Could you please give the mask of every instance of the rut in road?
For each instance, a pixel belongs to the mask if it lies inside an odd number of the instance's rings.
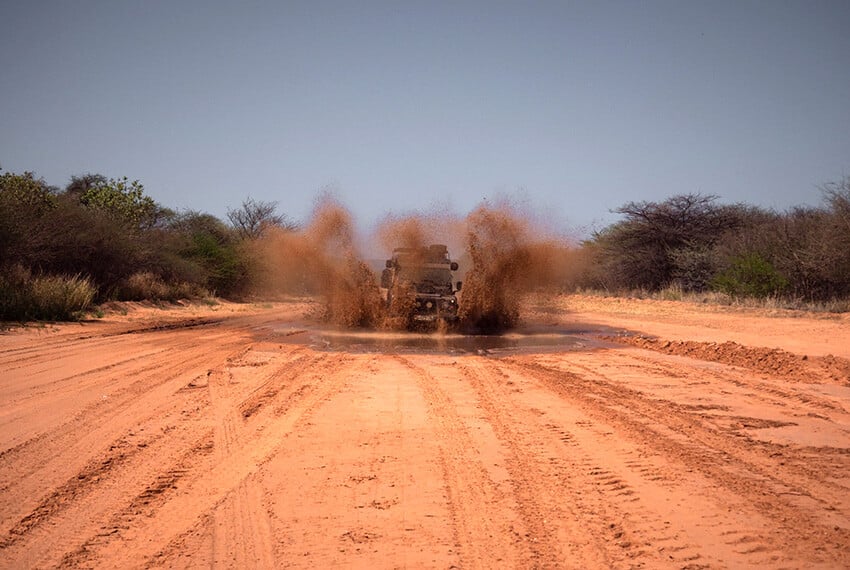
[[[694,502],[694,489],[710,488],[711,524],[699,529],[701,543],[713,542],[716,546],[715,555],[725,550],[737,560],[741,554],[752,555],[751,564],[775,564],[784,558],[787,543],[796,545],[794,555],[803,555],[812,560],[823,559],[823,538],[836,544],[850,544],[848,529],[835,525],[836,519],[830,515],[846,496],[846,487],[838,486],[822,474],[818,476],[803,469],[785,469],[778,476],[770,445],[753,446],[721,432],[689,411],[655,398],[647,398],[641,392],[597,371],[573,367],[560,362],[554,367],[541,357],[536,363],[510,357],[504,361],[509,371],[538,380],[566,401],[577,403],[593,422],[610,426],[610,433],[639,444],[644,455],[651,450],[672,467],[676,480],[685,480],[678,493],[684,505]],[[747,530],[741,529],[741,511],[749,513],[746,518],[760,523]],[[676,496],[669,484],[661,494],[642,492],[644,496]],[[845,551],[829,563],[842,565],[849,560]],[[818,509],[803,511],[799,508],[801,500]],[[687,473],[699,473],[709,481],[698,482]],[[734,517],[725,513],[729,508],[734,512]]]
[[[189,494],[173,494],[165,498],[154,512],[120,532],[85,548],[88,561],[105,560],[121,564],[147,558],[156,566],[169,558],[194,529],[197,521],[204,520],[216,529],[212,540],[210,556],[212,563],[237,566],[249,560],[273,560],[273,548],[269,524],[262,506],[261,491],[256,488],[254,475],[303,419],[309,416],[327,395],[337,388],[333,383],[320,383],[321,373],[334,369],[322,363],[327,358],[317,357],[311,370],[285,365],[280,369],[269,363],[273,371],[260,386],[278,382],[285,385],[279,392],[283,404],[245,418],[239,412],[240,406],[256,389],[245,391],[238,381],[239,374],[234,372],[234,387],[230,383],[228,370],[211,375],[209,386],[214,413],[214,436],[210,461],[200,463],[184,476],[182,484]],[[316,389],[310,393],[300,390],[303,397],[286,400],[287,391],[296,392],[305,384],[316,384]],[[225,523],[221,529],[215,524],[217,520]]]
[[[125,471],[135,458],[155,452],[167,437],[182,440],[182,433],[163,430],[172,422],[184,422],[200,411],[199,403],[191,396],[167,397],[170,393],[179,390],[202,362],[209,362],[209,356],[186,357],[170,369],[155,370],[148,364],[140,366],[134,358],[126,368],[100,376],[101,388],[108,394],[67,416],[59,414],[45,418],[54,422],[46,431],[35,435],[6,453],[0,471],[9,483],[0,492],[0,504],[14,526],[8,527],[6,543],[16,543],[23,533],[49,520],[57,532],[61,533],[62,525],[57,523],[57,515],[73,527],[76,523],[63,512],[75,509],[103,483]],[[57,396],[66,405],[75,399],[61,394]],[[36,556],[33,548],[27,548],[28,556]],[[188,349],[190,345],[178,346],[173,351]],[[45,495],[43,489],[51,489]]]
[[[64,334],[61,343],[48,335],[45,352],[19,343],[0,353],[13,381],[0,383],[0,481],[0,567],[328,567],[597,568],[850,567],[850,492],[846,390],[827,377],[820,383],[631,347],[496,355],[348,353],[280,342],[279,318],[273,311],[187,327],[137,326],[133,334]]]
[[[410,360],[399,357],[399,361],[413,373],[427,403],[431,421],[438,431],[437,436],[440,443],[440,465],[445,483],[449,510],[452,518],[457,546],[461,551],[462,567],[486,567],[491,560],[529,567],[542,563],[553,564],[557,558],[552,552],[557,549],[551,536],[532,513],[537,509],[533,497],[517,492],[526,490],[514,479],[509,466],[507,475],[508,485],[499,485],[489,476],[487,468],[470,454],[470,450],[480,448],[456,410],[457,404],[445,392],[441,386],[442,382]],[[499,459],[513,466],[516,462],[516,457],[503,457],[504,450],[500,450]],[[526,546],[517,554],[511,552],[518,542]],[[519,516],[511,517],[512,511]]]
[[[161,463],[178,462],[187,449],[193,449],[208,429],[203,413],[210,401],[205,394],[194,389],[210,365],[225,365],[230,353],[245,349],[245,337],[236,329],[227,334],[207,333],[200,344],[195,330],[188,335],[172,329],[163,334],[148,333],[142,343],[135,339],[98,335],[80,340],[76,349],[31,359],[35,372],[26,375],[26,380],[46,387],[33,396],[63,406],[58,414],[44,415],[34,406],[39,421],[30,421],[26,416],[19,418],[20,425],[45,431],[29,431],[22,443],[5,449],[0,466],[6,483],[0,490],[0,504],[4,513],[4,556],[18,557],[38,565],[56,564],[63,552],[73,551],[75,538],[86,532],[99,532],[97,525],[108,521],[107,513],[114,508],[115,488],[130,501],[135,494],[145,500],[169,487],[165,483],[183,474],[177,469],[162,471]],[[59,377],[53,370],[68,370],[77,380]],[[93,386],[96,397],[85,405],[88,390]],[[117,343],[126,350],[103,347]],[[104,367],[101,356],[113,360]],[[68,387],[58,391],[52,387],[58,384]],[[16,388],[15,382],[3,386]]]

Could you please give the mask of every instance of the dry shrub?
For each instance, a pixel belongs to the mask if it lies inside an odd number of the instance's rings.
[[[85,311],[89,308],[96,294],[96,289],[91,283],[89,279],[78,275],[73,276],[44,276],[35,278],[31,284],[31,291],[35,318],[43,319],[76,320]]]
[[[168,287],[160,277],[150,272],[138,272],[133,274],[121,282],[116,288],[114,295],[116,300],[125,301],[162,300],[168,296]]]
[[[97,291],[89,279],[79,275],[72,276],[54,275],[34,275],[27,269],[19,265],[8,268],[0,274],[0,320],[76,320],[91,306]]]
[[[146,300],[159,301],[173,301],[184,299],[207,296],[208,292],[199,286],[184,282],[167,283],[159,276],[147,271],[142,271],[133,274],[119,283],[115,290],[113,295],[116,300],[123,301],[142,301]]]

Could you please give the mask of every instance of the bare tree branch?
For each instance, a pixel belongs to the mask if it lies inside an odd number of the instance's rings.
[[[298,225],[285,215],[276,213],[277,202],[257,201],[250,197],[242,202],[241,208],[227,210],[227,217],[242,239],[259,239],[272,227],[278,227],[290,231],[297,229]]]

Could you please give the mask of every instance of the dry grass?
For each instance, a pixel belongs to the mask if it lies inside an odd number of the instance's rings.
[[[666,301],[679,301],[696,304],[770,310],[802,311],[816,313],[845,313],[850,312],[850,299],[836,299],[828,301],[808,301],[803,299],[785,296],[773,296],[764,298],[742,297],[735,297],[725,293],[713,291],[701,292],[685,292],[680,287],[673,285],[658,291],[635,290],[620,292],[616,292],[594,289],[583,289],[576,292],[577,294],[595,297],[600,297],[648,299]]]
[[[122,282],[117,288],[114,294],[116,300],[127,301],[140,301],[144,300],[161,301],[175,301],[181,299],[208,297],[209,293],[198,286],[183,282],[177,283],[167,283],[158,276],[149,272],[137,272]]]
[[[78,320],[91,305],[97,291],[89,279],[79,275],[69,276],[33,275],[30,270],[19,266],[13,266],[0,274],[0,320],[9,321],[48,320]]]

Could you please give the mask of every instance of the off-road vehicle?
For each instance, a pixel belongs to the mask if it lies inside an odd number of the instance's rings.
[[[450,324],[458,320],[458,301],[455,292],[460,291],[462,284],[459,280],[454,287],[452,272],[458,270],[458,264],[450,259],[446,245],[435,244],[425,247],[394,249],[391,258],[387,260],[381,278],[381,286],[387,290],[386,299],[390,315],[407,319],[410,326],[418,324],[436,324],[442,321]]]

